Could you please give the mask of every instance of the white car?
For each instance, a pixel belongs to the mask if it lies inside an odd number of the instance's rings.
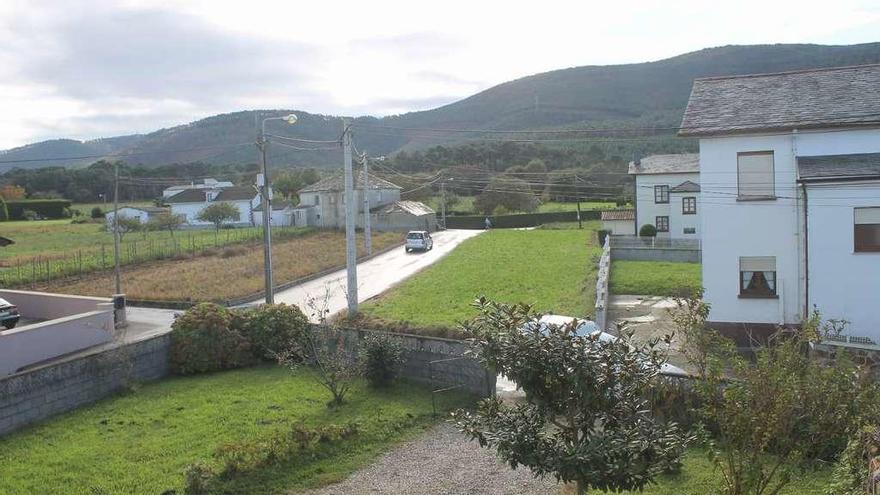
[[[430,251],[433,247],[433,239],[428,231],[410,231],[406,236],[405,247],[405,251],[409,252],[417,250],[424,251]]]
[[[598,335],[598,338],[602,341],[615,341],[617,337],[599,330],[597,326],[593,321],[580,319],[575,331],[576,336]],[[536,322],[544,335],[548,333],[547,327],[551,325],[556,326],[563,326],[569,324],[577,318],[560,315],[544,315]],[[668,363],[664,363],[660,370],[660,374],[675,376],[689,376],[684,370]]]

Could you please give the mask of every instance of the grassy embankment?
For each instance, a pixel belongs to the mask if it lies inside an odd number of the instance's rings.
[[[696,293],[702,288],[701,275],[701,263],[686,263],[643,261],[613,261],[611,269],[610,292],[614,294],[648,295],[665,296],[685,296]]]

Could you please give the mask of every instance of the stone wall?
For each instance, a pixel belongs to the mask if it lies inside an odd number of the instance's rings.
[[[167,375],[170,334],[159,336],[74,357],[53,364],[22,372],[0,379],[0,435],[4,435],[24,426],[105,398],[134,382],[153,380]]]
[[[665,248],[620,247],[613,247],[613,251],[612,255],[615,260],[638,261],[657,261],[676,262],[697,263],[701,263],[701,251],[693,249]]]
[[[400,342],[405,350],[405,362],[401,371],[401,378],[427,384],[434,389],[457,386],[466,391],[487,398],[495,393],[496,375],[472,357],[464,356],[469,344],[456,340],[354,329],[343,329],[347,347],[352,349],[370,333],[382,333]]]
[[[596,289],[595,311],[594,320],[599,330],[605,331],[607,323],[607,314],[609,302],[609,284],[611,264],[611,236],[605,236],[602,253],[598,263]]]

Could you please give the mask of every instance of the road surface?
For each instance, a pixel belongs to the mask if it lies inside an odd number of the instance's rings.
[[[358,264],[358,300],[361,302],[378,295],[410,276],[432,264],[450,252],[463,241],[480,234],[483,230],[447,230],[434,234],[434,249],[428,252],[406,253],[402,246]],[[275,302],[297,305],[308,315],[312,312],[309,308],[309,299],[316,299],[319,308],[324,306],[325,297],[327,301],[326,307],[331,315],[347,308],[346,296],[346,270],[341,270],[325,276],[299,285],[292,288],[275,293]],[[264,298],[250,302],[249,305],[264,303]]]

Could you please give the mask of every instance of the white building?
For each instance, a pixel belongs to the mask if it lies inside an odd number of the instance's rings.
[[[635,177],[635,191],[634,196],[635,218],[634,228],[636,235],[644,224],[656,226],[658,238],[670,238],[699,239],[701,234],[700,221],[700,154],[669,154],[667,155],[653,155],[629,163],[629,174]]]
[[[283,227],[296,225],[296,220],[294,212],[295,208],[290,201],[280,201],[282,202],[272,201],[272,213],[269,219],[271,227]],[[258,226],[262,225],[263,219],[262,214],[263,210],[261,202],[258,197],[258,203],[253,209],[253,223]],[[300,225],[307,225],[305,222]]]
[[[826,319],[845,319],[850,322],[847,333],[880,341],[880,316],[875,307],[880,298],[880,86],[880,64],[761,75],[696,79],[679,135],[699,138],[702,185],[702,275],[706,301],[711,304],[710,320],[717,328],[731,332],[770,332],[777,324],[798,325],[815,305]]]
[[[602,211],[600,215],[602,225],[602,229],[610,231],[611,235],[627,235],[631,236],[636,234],[635,227],[635,211],[631,209],[622,209],[618,210],[610,210]]]
[[[141,224],[145,224],[151,219],[158,215],[169,211],[169,208],[159,207],[143,207],[125,206],[118,209],[118,213],[120,217],[133,218],[137,219]],[[113,210],[106,213],[105,218],[108,228],[112,227],[117,211]]]
[[[172,186],[163,190],[163,198],[167,199],[185,190],[196,189],[194,190],[207,189],[220,189],[234,186],[233,182],[223,181],[218,181],[212,178],[206,178],[199,182],[194,181],[189,184]]]
[[[253,211],[260,202],[260,198],[254,186],[235,186],[215,189],[186,189],[164,200],[170,207],[171,214],[184,216],[186,225],[194,227],[201,227],[214,226],[209,222],[205,222],[198,220],[199,213],[206,207],[215,203],[230,203],[239,210],[239,217],[228,224],[238,226],[254,226]]]

